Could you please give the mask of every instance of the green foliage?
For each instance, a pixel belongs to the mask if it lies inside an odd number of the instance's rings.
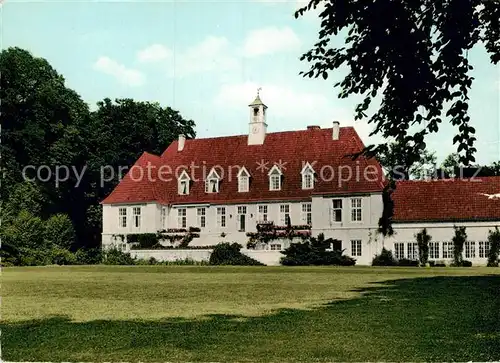
[[[61,214],[55,214],[48,219],[45,223],[44,237],[47,245],[54,245],[62,249],[69,249],[73,246],[75,238],[75,232],[71,221],[67,215]]]
[[[490,230],[488,236],[488,240],[490,244],[490,249],[489,249],[487,266],[490,267],[498,267],[499,265],[500,243],[500,231],[497,226],[494,231]]]
[[[392,251],[383,248],[380,254],[375,256],[372,261],[372,266],[396,266],[398,265],[398,261],[393,257]]]
[[[499,27],[500,9],[499,2],[490,0],[444,1],[427,0],[395,1],[391,0],[363,1],[354,0],[334,1],[311,0],[308,5],[301,8],[294,14],[297,18],[320,4],[325,5],[319,16],[322,20],[317,43],[300,58],[312,64],[309,71],[301,73],[306,77],[321,77],[326,80],[332,71],[349,69],[344,79],[333,86],[340,89],[339,98],[347,98],[352,95],[362,96],[362,101],[355,107],[356,120],[367,118],[370,106],[374,100],[379,105],[367,122],[375,127],[374,132],[386,139],[393,138],[402,145],[415,145],[409,153],[420,154],[425,148],[425,139],[428,134],[436,132],[445,118],[458,129],[452,141],[457,147],[461,162],[467,164],[474,161],[475,130],[468,115],[469,92],[473,79],[471,72],[473,68],[468,59],[469,49],[478,44],[483,44],[494,65],[500,61]],[[366,154],[379,154],[388,151],[386,143],[375,147],[371,145],[364,150]],[[414,124],[418,126],[414,133],[409,131]],[[341,42],[331,41],[335,38]]]
[[[420,264],[423,266],[427,265],[429,256],[429,244],[432,238],[428,233],[426,228],[425,227],[422,231],[416,234],[417,246],[418,244],[419,258]]]
[[[221,243],[215,246],[210,256],[209,263],[211,265],[263,265],[262,263],[245,255],[240,252],[242,246],[237,243]]]
[[[383,208],[382,215],[379,219],[377,232],[382,234],[384,236],[391,236],[394,234],[394,230],[392,226],[392,221],[394,213],[394,203],[392,199],[392,194],[395,190],[396,184],[394,180],[390,180],[384,187],[382,194]]]
[[[455,235],[452,240],[454,246],[453,253],[454,257],[453,262],[453,266],[463,266],[463,253],[464,245],[467,239],[466,227],[461,226],[461,227],[454,226]]]
[[[190,137],[195,137],[193,121],[184,119],[179,112],[168,107],[161,107],[158,103],[138,102],[131,99],[121,99],[113,101],[107,98],[97,104],[97,108],[93,113],[76,92],[66,86],[64,79],[45,59],[33,56],[30,52],[19,48],[8,48],[0,52],[0,98],[3,104],[0,119],[2,127],[2,142],[0,146],[4,176],[1,183],[2,207],[2,224],[17,217],[19,211],[24,210],[44,221],[53,215],[65,214],[70,218],[75,230],[75,249],[100,246],[102,210],[99,204],[118,183],[119,176],[100,185],[102,166],[112,166],[117,173],[120,166],[130,167],[144,151],[161,154],[168,145],[182,133]],[[54,175],[45,182],[23,182],[22,169],[28,165],[48,165],[54,172],[57,165],[65,165],[74,168],[67,181],[57,184]],[[26,177],[31,178],[36,177],[34,170],[28,168]],[[85,171],[80,181],[74,172],[81,175]],[[68,243],[68,239],[59,243]]]
[[[381,152],[377,159],[386,171],[389,177],[396,180],[423,179],[431,175],[435,172],[436,157],[435,152],[431,152],[427,150],[415,150],[417,145],[408,143],[404,144],[397,142],[393,142],[388,145],[388,149]]]
[[[103,254],[100,248],[93,248],[91,249],[80,249],[76,251],[75,256],[77,263],[77,264],[88,265],[97,264],[101,263]]]
[[[158,238],[158,236],[154,233],[146,233],[142,234],[139,234],[137,238],[138,243],[141,248],[146,249],[152,248],[154,246],[159,243]]]
[[[330,247],[334,240],[332,239],[325,239],[324,234],[319,234],[317,238],[311,237],[310,239],[303,242],[295,243],[291,243],[290,247],[281,252],[284,256],[280,261],[282,265],[291,266],[324,265],[332,265],[351,266],[355,265],[356,260],[348,256],[343,255],[343,250],[326,251]]]
[[[15,247],[19,250],[22,248],[29,249],[36,249],[40,250],[47,249],[48,245],[43,237],[44,225],[43,221],[38,217],[25,210],[21,210],[17,216],[8,224],[4,226],[2,224],[2,242]]]
[[[78,263],[77,259],[75,255],[68,250],[62,248],[56,247],[50,250],[50,255],[52,263],[52,264],[63,265],[73,265]]]
[[[403,259],[401,259],[397,261],[397,265],[403,267],[418,267],[419,265],[419,261],[417,260]]]
[[[134,265],[135,263],[135,259],[131,257],[132,256],[128,253],[123,252],[118,250],[118,249],[113,248],[108,250],[107,250],[102,253],[102,263],[106,265]]]

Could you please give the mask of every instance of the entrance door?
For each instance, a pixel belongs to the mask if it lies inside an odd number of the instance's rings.
[[[239,230],[241,231],[245,231],[246,225],[246,215],[244,214],[242,214],[238,217],[240,217],[239,222],[240,226],[239,224]]]

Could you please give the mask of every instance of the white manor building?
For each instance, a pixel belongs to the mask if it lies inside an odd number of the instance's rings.
[[[364,145],[353,127],[342,127],[334,120],[332,128],[322,129],[318,126],[308,126],[307,130],[267,133],[266,108],[258,95],[250,105],[249,134],[245,135],[188,140],[182,135],[159,156],[144,153],[114,190],[103,202],[103,248],[115,246],[141,257],[153,256],[158,259],[191,258],[208,258],[210,251],[201,249],[179,250],[130,251],[130,243],[126,243],[126,235],[164,231],[174,233],[196,226],[199,236],[189,243],[189,247],[211,246],[221,242],[237,242],[243,246],[243,252],[268,264],[279,264],[280,251],[289,245],[290,240],[282,238],[247,249],[250,234],[256,232],[257,224],[265,222],[280,226],[290,225],[316,236],[320,233],[335,240],[360,265],[369,265],[373,257],[384,247],[393,251],[397,258],[417,259],[418,255],[415,234],[425,227],[431,236],[430,260],[451,261],[453,226],[467,226],[468,241],[465,246],[464,257],[477,265],[486,263],[488,231],[500,225],[500,177],[488,177],[464,180],[403,181],[398,183],[394,195],[393,236],[385,238],[376,232],[383,209],[384,174],[378,162],[361,156],[355,160],[349,156],[364,149]]]

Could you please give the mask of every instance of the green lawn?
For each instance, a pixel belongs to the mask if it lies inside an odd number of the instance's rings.
[[[14,361],[268,361],[477,361],[500,360],[500,269],[490,268],[370,268],[366,267],[334,268],[142,266],[123,267],[77,266],[69,267],[5,268],[2,273],[2,360]]]

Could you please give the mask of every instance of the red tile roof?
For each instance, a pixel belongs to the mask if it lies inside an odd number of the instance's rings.
[[[395,191],[392,196],[394,203],[394,222],[449,221],[495,220],[500,221],[500,177],[477,177],[470,179],[457,179],[422,181],[402,181],[397,183]]]
[[[131,170],[108,197],[102,202],[106,204],[157,201],[164,204],[207,203],[236,203],[271,200],[307,200],[314,194],[332,194],[382,192],[383,186],[383,174],[379,164],[374,160],[361,157],[354,161],[344,155],[360,151],[365,147],[353,127],[341,127],[339,140],[332,140],[332,129],[312,129],[286,132],[268,133],[263,145],[247,145],[247,135],[186,140],[183,151],[178,151],[178,141],[173,141],[160,157],[145,153],[136,161],[137,169]],[[223,173],[219,193],[206,194],[203,179],[214,166],[223,167]],[[284,163],[282,189],[278,191],[269,191],[269,180],[267,174],[272,165],[280,162]],[[313,190],[302,190],[300,170],[307,161],[312,165],[316,173],[316,181]],[[178,195],[177,177],[185,168],[196,181],[190,184],[190,195]],[[243,193],[238,192],[237,174],[238,170],[237,166],[245,166],[251,175],[249,192]],[[155,181],[148,181],[147,172],[141,181],[137,181],[140,175],[139,168],[145,168],[149,161],[152,166],[151,174]],[[163,166],[163,181],[158,177],[159,166]],[[262,161],[267,162],[265,172],[258,168]],[[136,175],[135,182],[130,174]],[[221,169],[215,168],[219,174]],[[190,169],[194,162],[195,168]],[[168,170],[173,172],[168,176]],[[366,169],[368,174],[364,175]]]

